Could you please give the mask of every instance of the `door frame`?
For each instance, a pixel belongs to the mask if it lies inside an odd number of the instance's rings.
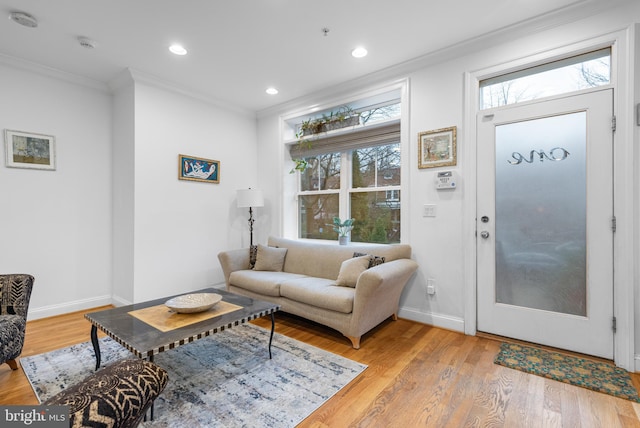
[[[477,334],[477,273],[476,226],[477,204],[476,168],[477,150],[476,116],[479,110],[479,82],[487,78],[562,58],[610,46],[612,50],[611,87],[614,93],[614,114],[618,120],[614,137],[614,210],[617,220],[617,231],[614,238],[614,315],[617,321],[617,331],[614,337],[614,363],[629,371],[640,371],[640,359],[636,368],[634,323],[635,317],[634,268],[636,257],[634,246],[634,217],[636,201],[635,193],[633,136],[634,132],[633,72],[635,25],[619,31],[571,45],[565,46],[483,69],[465,72],[464,79],[464,137],[463,176],[467,196],[464,200],[463,212],[464,260],[464,334],[473,335]]]

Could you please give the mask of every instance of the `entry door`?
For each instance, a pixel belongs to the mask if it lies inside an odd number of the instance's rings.
[[[508,108],[478,115],[477,274],[477,329],[481,331],[611,359],[613,355],[613,172],[612,89],[594,92]]]

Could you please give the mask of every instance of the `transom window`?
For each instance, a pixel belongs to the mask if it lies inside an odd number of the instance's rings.
[[[481,109],[486,109],[528,101],[541,98],[611,84],[611,47],[595,51],[510,73],[484,80],[480,82],[480,103]]]

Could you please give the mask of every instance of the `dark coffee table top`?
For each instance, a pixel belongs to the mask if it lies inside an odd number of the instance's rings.
[[[212,288],[208,288],[187,293],[182,293],[177,295],[196,293],[213,293],[220,294],[225,302],[229,302],[242,307],[241,309],[189,325],[165,332],[159,330],[129,314],[129,312],[163,304],[169,299],[176,296],[170,296],[150,301],[85,314],[85,318],[94,326],[101,330],[140,358],[147,358],[159,353],[219,332],[275,312],[280,309],[279,305],[268,302],[234,294],[223,290]]]

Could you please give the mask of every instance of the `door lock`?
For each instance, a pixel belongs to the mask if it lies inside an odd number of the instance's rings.
[[[487,239],[490,235],[488,231],[482,231],[481,234],[480,234],[483,239]]]

